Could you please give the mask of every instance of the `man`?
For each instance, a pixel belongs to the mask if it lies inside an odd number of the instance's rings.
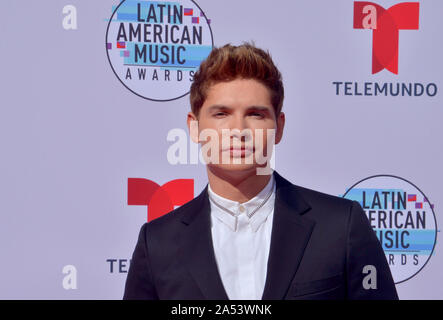
[[[210,146],[206,165],[209,183],[196,198],[169,213],[142,226],[127,278],[124,299],[364,299],[398,299],[394,283],[382,249],[361,207],[357,202],[325,194],[294,185],[274,171],[266,172],[262,160],[270,157],[269,147],[282,141],[285,118],[282,108],[284,92],[281,77],[269,54],[249,44],[237,46],[228,45],[214,49],[195,75],[190,94],[192,112],[188,113],[188,127],[195,142],[207,141],[202,147]],[[204,131],[210,131],[210,140],[201,138]],[[197,124],[197,130],[193,130],[193,124]],[[274,133],[269,140],[268,132]]]

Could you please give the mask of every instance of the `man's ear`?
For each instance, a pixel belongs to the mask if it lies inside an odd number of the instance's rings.
[[[198,119],[193,112],[189,112],[187,116],[187,124],[190,135],[191,138],[193,142],[198,144],[199,142],[199,138],[198,140],[199,135],[198,124]]]
[[[280,112],[280,113],[277,119],[277,127],[275,139],[275,144],[278,144],[281,140],[283,136],[283,132],[285,123],[285,116],[284,112]]]

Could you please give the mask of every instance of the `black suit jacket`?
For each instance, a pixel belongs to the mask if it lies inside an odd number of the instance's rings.
[[[276,193],[272,231],[265,286],[262,300],[289,299],[398,299],[394,283],[383,250],[362,209],[358,202],[322,193],[294,185],[274,171],[276,182]],[[210,205],[206,186],[198,197],[167,214],[143,225],[133,254],[125,286],[124,299],[192,299],[196,300],[209,299],[213,300],[228,299],[216,263],[210,227]],[[363,284],[364,275],[363,267],[370,264],[376,268],[377,289],[364,289]]]

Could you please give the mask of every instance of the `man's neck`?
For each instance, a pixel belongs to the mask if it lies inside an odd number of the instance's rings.
[[[248,171],[229,171],[207,166],[208,179],[211,189],[218,195],[230,200],[242,203],[246,202],[256,196],[268,183],[272,175],[257,175],[255,168]]]

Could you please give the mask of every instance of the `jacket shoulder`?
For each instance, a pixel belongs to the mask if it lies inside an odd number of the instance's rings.
[[[348,225],[353,209],[360,205],[355,201],[322,192],[299,186],[295,185],[294,188],[304,201],[308,203],[311,208],[307,215],[318,223],[320,223],[330,227],[335,226],[339,226],[343,227]]]
[[[314,209],[319,208],[335,208],[339,209],[348,208],[352,207],[353,201],[348,199],[333,195],[297,185],[288,180],[276,172],[274,172],[277,180],[281,188],[286,189],[291,189],[291,193],[293,192],[293,197],[299,197],[307,203]]]

